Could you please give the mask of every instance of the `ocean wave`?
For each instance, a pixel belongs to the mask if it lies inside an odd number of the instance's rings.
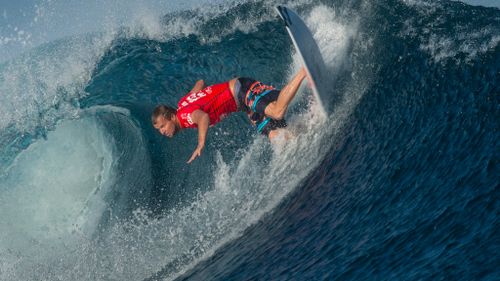
[[[0,214],[1,241],[0,280],[63,280],[284,279],[318,279],[335,276],[360,276],[372,272],[374,264],[386,269],[396,278],[406,279],[405,272],[384,263],[384,249],[393,254],[391,261],[404,260],[404,270],[416,267],[405,247],[427,252],[427,243],[416,243],[434,226],[461,228],[454,224],[462,205],[474,206],[483,202],[475,188],[461,188],[471,181],[489,195],[498,167],[491,149],[494,138],[495,105],[497,84],[498,14],[494,9],[468,8],[460,11],[460,3],[433,3],[426,1],[354,1],[336,2],[296,1],[285,4],[296,9],[313,31],[332,79],[333,114],[327,117],[318,115],[318,107],[307,85],[302,86],[287,119],[295,138],[287,142],[280,139],[272,143],[255,133],[242,114],[235,114],[209,130],[207,146],[202,156],[190,165],[184,164],[196,145],[196,131],[184,131],[170,141],[159,135],[150,124],[150,111],[159,103],[174,105],[198,78],[214,84],[235,76],[250,76],[279,87],[285,84],[301,65],[271,1],[232,1],[171,3],[160,1],[98,2],[111,9],[103,12],[86,3],[70,7],[53,0],[39,5],[35,22],[55,33],[33,44],[31,49],[0,64]],[[99,23],[72,30],[55,30],[54,25],[85,8],[90,19]],[[447,251],[429,252],[416,258],[441,262]],[[458,196],[467,197],[464,204],[449,192],[456,189]],[[472,14],[482,15],[468,24],[463,23]],[[453,155],[464,161],[466,169],[461,169]],[[460,244],[442,246],[458,251]],[[434,211],[420,212],[421,206]],[[475,171],[472,175],[459,170]]]

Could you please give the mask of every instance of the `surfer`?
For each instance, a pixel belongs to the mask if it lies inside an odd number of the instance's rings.
[[[272,139],[281,133],[287,124],[284,118],[288,106],[296,94],[306,75],[306,70],[302,67],[283,89],[279,90],[251,78],[236,78],[226,82],[205,87],[204,80],[197,81],[191,91],[179,101],[177,109],[164,105],[157,106],[152,113],[152,124],[163,135],[171,138],[178,132],[186,128],[198,128],[198,145],[187,163],[191,163],[195,158],[199,157],[204,149],[208,128],[223,120],[226,116],[234,112],[242,111],[246,112],[251,122],[256,128],[258,132]]]

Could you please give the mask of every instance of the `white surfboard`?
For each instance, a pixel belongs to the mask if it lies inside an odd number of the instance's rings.
[[[326,77],[326,67],[318,46],[311,32],[304,22],[294,11],[282,6],[275,7],[283,20],[294,45],[302,60],[302,62],[310,79],[312,91],[318,102],[326,114],[331,114],[333,109],[330,103],[328,79]]]

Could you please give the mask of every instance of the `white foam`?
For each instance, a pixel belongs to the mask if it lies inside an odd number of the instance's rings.
[[[111,43],[112,36],[90,36],[90,38],[76,38],[72,40],[67,40],[64,44],[54,43],[32,53],[27,54],[0,67],[0,131],[11,125],[16,126],[19,132],[30,132],[37,127],[44,127],[53,125],[58,118],[77,114],[78,110],[73,103],[85,95],[83,88],[90,78],[91,73],[97,62]]]
[[[442,29],[436,29],[435,24],[441,25],[448,20],[447,17],[451,18],[453,14],[448,15],[441,12],[443,8],[441,3],[421,0],[402,0],[403,3],[415,8],[420,15],[405,21],[405,27],[400,33],[400,37],[417,37],[421,42],[420,49],[428,53],[435,62],[440,62],[446,59],[455,57],[460,54],[465,54],[465,61],[470,61],[479,55],[492,50],[497,47],[500,41],[499,28],[494,26],[489,26],[481,27],[474,31],[467,30],[461,26],[453,26],[449,27],[452,35],[437,33]],[[415,22],[419,20],[419,17],[437,17],[434,21],[429,23],[423,27],[417,28]]]
[[[137,37],[164,41],[177,36],[185,36],[191,34],[204,35],[196,28],[201,24],[213,18],[226,13],[237,5],[250,1],[212,0],[197,1],[189,0],[179,2],[158,0],[130,0],[126,1],[112,0],[80,1],[76,0],[42,0],[30,7],[24,7],[32,17],[27,16],[22,22],[15,25],[10,25],[5,29],[0,29],[0,62],[11,59],[37,46],[63,38],[96,32],[109,33],[114,33],[125,28],[128,38]],[[257,18],[236,19],[234,24],[230,23],[226,26],[220,26],[222,32],[217,35],[228,34],[237,29],[248,30],[260,22],[269,20],[273,16],[265,14]],[[164,16],[170,13],[180,11],[190,11],[194,12],[192,17],[180,17],[165,27],[161,23]],[[278,3],[265,3],[270,8]],[[214,39],[208,37],[204,39]]]
[[[321,49],[320,50],[322,54],[327,54],[324,59],[326,64],[332,66],[342,65],[348,50],[347,49],[357,30],[357,18],[350,19],[349,25],[335,20],[337,17],[334,10],[324,5],[320,5],[315,7],[311,12],[311,14],[307,21],[307,23],[314,35],[314,37]]]
[[[500,41],[500,35],[489,36],[494,32],[487,28],[486,28],[477,32],[467,33],[459,33],[452,37],[432,34],[420,45],[420,49],[429,53],[435,62],[439,62],[445,59],[454,57],[461,53],[466,55],[466,60],[471,60],[477,57],[477,55],[490,51],[497,47]]]
[[[482,6],[487,7],[493,7],[500,8],[500,1],[496,0],[460,0],[460,2],[462,2],[466,3],[470,5]],[[459,0],[455,0],[453,1],[457,1]]]
[[[93,118],[85,119],[64,121],[53,131],[48,134],[46,140],[42,139],[34,143],[27,149],[21,152],[5,173],[0,184],[0,212],[2,216],[0,223],[0,252],[10,250],[29,257],[34,246],[38,251],[42,248],[60,249],[71,244],[75,233],[88,237],[93,233],[105,205],[102,198],[113,181],[113,145],[110,138]]]

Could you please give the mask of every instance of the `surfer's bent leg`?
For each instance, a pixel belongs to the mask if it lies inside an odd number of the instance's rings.
[[[284,116],[288,105],[296,94],[301,83],[305,77],[305,70],[301,69],[289,83],[280,91],[251,78],[237,78],[240,85],[235,97],[238,101],[240,110],[247,112],[249,118],[251,122],[256,128],[258,132],[269,137],[271,139],[277,135],[287,126]]]
[[[292,100],[295,96],[302,82],[306,76],[306,72],[304,68],[301,68],[299,72],[295,76],[280,92],[278,97],[276,101],[268,104],[264,111],[265,115],[273,119],[278,120],[283,119],[289,105]]]

